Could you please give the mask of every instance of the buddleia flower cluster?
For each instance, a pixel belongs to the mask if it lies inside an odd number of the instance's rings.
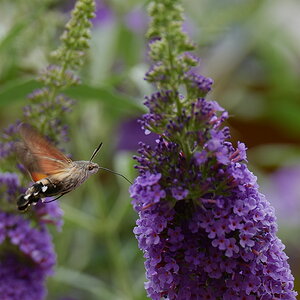
[[[193,72],[198,60],[189,53],[194,47],[182,30],[182,9],[178,0],[150,1],[149,12],[152,20],[148,34],[150,41],[150,55],[154,63],[146,75],[146,79],[157,87],[158,91],[147,98],[145,104],[150,111],[140,120],[145,133],[153,132],[160,134],[155,147],[140,143],[139,155],[135,157],[139,174],[130,188],[133,205],[139,216],[134,230],[140,249],[144,252],[147,283],[144,284],[148,295],[153,300],[165,299],[174,300],[195,299],[255,300],[296,299],[296,293],[293,289],[293,279],[282,242],[276,235],[277,226],[273,208],[259,191],[255,176],[247,168],[246,145],[240,142],[235,146],[230,142],[230,130],[223,124],[229,115],[217,102],[207,100],[207,93],[212,89],[212,80]]]
[[[18,127],[20,120],[2,130],[0,138],[0,199],[1,203],[0,214],[0,299],[8,299],[39,300],[44,299],[46,294],[45,281],[47,277],[53,273],[56,257],[51,236],[46,225],[53,224],[60,230],[62,223],[62,211],[57,202],[46,204],[39,203],[26,213],[22,214],[17,210],[16,204],[18,196],[25,191],[28,181],[28,177],[23,166],[17,163],[14,148],[14,144],[18,137]],[[61,142],[68,141],[68,128],[65,122],[65,116],[71,111],[74,101],[61,93],[64,88],[79,84],[79,78],[72,72],[82,66],[84,53],[88,46],[90,20],[93,16],[94,6],[94,0],[78,0],[70,20],[62,37],[62,46],[53,54],[57,63],[49,66],[40,74],[39,79],[43,86],[28,95],[28,104],[23,109],[23,116],[22,121],[29,122],[33,125],[54,144],[61,148]]]

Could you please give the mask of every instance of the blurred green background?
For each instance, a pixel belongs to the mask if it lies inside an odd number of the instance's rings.
[[[184,28],[198,45],[197,55],[201,57],[200,72],[214,79],[214,89],[207,98],[216,100],[229,111],[231,117],[228,124],[231,128],[233,140],[245,142],[249,149],[248,156],[251,170],[257,175],[261,190],[275,206],[279,225],[279,235],[285,244],[292,270],[296,280],[296,290],[300,291],[300,64],[300,2],[296,0],[189,0],[184,2],[186,17]],[[145,95],[150,94],[153,89],[143,79],[149,65],[145,35],[147,27],[146,1],[130,0],[98,1],[97,13],[92,34],[91,48],[81,75],[83,85],[67,91],[68,95],[78,100],[73,112],[68,115],[71,141],[65,147],[75,160],[88,159],[100,140],[105,144],[96,160],[101,165],[122,173],[131,179],[135,177],[132,156],[138,147],[137,142],[144,137],[134,120],[144,112],[142,104]],[[132,210],[128,193],[129,184],[122,179],[104,171],[94,176],[77,190],[60,200],[65,214],[62,233],[53,232],[58,261],[55,275],[48,280],[48,300],[55,300],[112,299],[129,300],[147,299],[143,286],[145,279],[142,253],[138,250],[137,243],[132,232],[137,215]],[[40,70],[47,65],[51,51],[55,50],[74,1],[34,0],[0,0],[0,128],[4,127],[22,116],[22,107],[27,103],[26,96],[38,85],[34,80]]]

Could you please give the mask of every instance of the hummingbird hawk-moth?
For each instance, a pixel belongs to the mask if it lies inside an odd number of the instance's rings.
[[[22,141],[16,143],[16,152],[20,161],[28,172],[31,178],[35,183],[27,189],[25,193],[19,196],[17,204],[19,210],[26,210],[30,205],[35,204],[41,200],[44,202],[43,198],[53,196],[59,196],[54,199],[47,202],[51,202],[70,192],[79,186],[88,179],[90,175],[95,174],[100,168],[121,176],[129,181],[125,176],[100,166],[92,161],[102,146],[102,142],[93,153],[89,161],[73,161],[65,155],[41,135],[31,125],[22,122],[19,126],[19,131]]]

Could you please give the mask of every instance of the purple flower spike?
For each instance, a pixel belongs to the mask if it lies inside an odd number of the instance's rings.
[[[139,247],[144,251],[146,260],[147,292],[152,299],[159,299],[164,296],[170,299],[193,299],[192,294],[201,295],[207,294],[208,299],[276,299],[279,295],[283,299],[296,299],[296,294],[293,290],[293,278],[281,242],[276,236],[277,227],[273,209],[262,194],[258,192],[258,187],[255,176],[249,171],[246,164],[241,160],[246,158],[245,146],[239,142],[236,150],[228,140],[228,129],[222,129],[218,120],[224,116],[224,110],[215,104],[202,99],[197,101],[190,111],[183,112],[181,117],[171,125],[178,128],[178,133],[184,130],[177,122],[184,124],[195,118],[206,125],[194,135],[196,143],[205,150],[195,152],[194,157],[188,160],[177,144],[165,140],[161,137],[154,149],[143,144],[136,159],[140,164],[140,175],[130,189],[134,207],[139,214],[137,225],[134,231],[139,242]],[[174,266],[175,270],[170,269],[170,260]]]
[[[46,292],[44,284],[46,277],[52,274],[54,265],[56,260],[53,247],[50,236],[45,227],[36,228],[32,228],[29,221],[25,219],[21,216],[0,212],[0,246],[6,240],[6,247],[2,248],[0,263],[0,291],[1,299],[6,299],[15,300],[19,299],[32,300],[40,300],[44,299]]]
[[[277,227],[274,211],[270,204],[259,191],[255,176],[248,170],[245,144],[238,142],[236,148],[230,141],[230,130],[224,124],[229,115],[216,101],[207,101],[206,97],[212,86],[212,80],[194,72],[198,60],[188,53],[195,48],[181,28],[183,18],[179,0],[165,1],[153,0],[148,8],[152,19],[148,33],[151,40],[149,57],[155,62],[146,74],[146,80],[156,85],[158,91],[146,98],[145,104],[150,113],[144,115],[140,123],[144,131],[156,133],[159,137],[154,147],[141,143],[136,158],[139,175],[130,188],[130,194],[134,208],[139,215],[134,232],[145,258],[146,278],[145,288],[149,297],[155,300],[196,300],[200,299],[221,300],[271,300],[278,299],[295,300],[297,293],[293,290],[294,280],[289,267],[283,245],[276,235]]]
[[[241,142],[236,150],[227,140],[227,135],[217,122],[209,122],[223,115],[224,111],[206,101],[202,100],[195,105],[199,110],[194,110],[189,114],[185,113],[179,122],[199,117],[208,125],[198,132],[197,136],[202,136],[201,143],[206,150],[201,152],[201,159],[197,154],[191,161],[187,161],[184,154],[180,152],[177,145],[167,142],[163,138],[159,139],[156,148],[152,149],[144,145],[137,160],[141,163],[140,175],[130,189],[134,206],[140,215],[135,232],[140,248],[145,252],[147,272],[147,292],[154,300],[165,295],[170,299],[181,299],[181,290],[203,292],[209,286],[212,299],[233,299],[272,299],[281,295],[282,299],[296,299],[293,289],[293,279],[280,241],[276,236],[277,227],[273,209],[263,195],[259,193],[256,179],[241,159],[245,157],[245,147]],[[170,261],[176,265],[176,271],[170,273]],[[218,155],[221,151],[226,159],[221,162]],[[203,132],[211,132],[207,136]],[[209,131],[205,128],[212,127]]]

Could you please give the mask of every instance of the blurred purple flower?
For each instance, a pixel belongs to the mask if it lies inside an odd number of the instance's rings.
[[[37,204],[34,208],[37,224],[33,227],[32,222],[23,215],[18,214],[16,215],[11,212],[4,212],[7,206],[16,208],[16,200],[19,194],[24,192],[24,188],[20,184],[18,174],[6,172],[7,173],[0,173],[0,198],[1,202],[0,219],[0,247],[1,251],[0,262],[0,298],[12,300],[17,299],[40,300],[44,299],[46,292],[44,284],[47,276],[51,275],[55,264],[55,254],[50,236],[45,226],[46,223],[55,224],[59,229],[62,225],[62,212],[57,203],[53,203],[46,205]]]
[[[283,167],[279,169],[269,176],[268,180],[268,184],[264,183],[263,187],[265,194],[272,200],[272,204],[274,205],[279,222],[284,224],[298,226],[300,223],[300,166],[290,166],[288,167]]]
[[[119,138],[117,146],[118,151],[119,150],[133,151],[137,151],[138,147],[138,143],[141,141],[148,144],[153,146],[157,143],[155,141],[158,137],[159,136],[153,133],[146,135],[139,124],[138,120],[136,119],[130,119],[132,120],[127,120],[121,123],[119,130],[118,129],[119,134]]]
[[[18,121],[13,124],[9,125],[8,127],[3,129],[0,138],[0,160],[6,158],[14,153],[14,141],[12,137],[13,136],[17,133],[18,127],[18,126],[20,123],[20,121]]]
[[[5,201],[9,203],[14,203],[18,195],[24,192],[24,187],[23,189],[20,185],[19,177],[14,173],[4,172],[6,173],[0,173],[0,199]]]
[[[22,259],[11,253],[5,254],[0,261],[0,293],[1,299],[14,300],[20,299],[29,300],[33,299],[38,300],[44,299],[45,295],[45,290],[43,285],[44,275],[42,271],[38,268],[32,265],[28,264],[28,260],[24,263]]]
[[[143,34],[145,33],[149,22],[149,18],[145,11],[142,7],[136,7],[125,16],[125,23],[129,29],[138,34]]]
[[[29,220],[25,220],[22,215],[16,215],[0,212],[0,244],[1,248],[0,269],[0,291],[1,299],[17,300],[18,299],[33,300],[31,299],[40,300],[44,299],[46,292],[44,284],[46,277],[52,274],[56,259],[50,235],[44,226],[40,226],[35,228],[31,227]]]
[[[193,22],[194,21],[190,18],[186,18],[183,23],[183,28],[182,26],[183,31],[187,33],[187,34],[193,38],[193,37],[197,37],[197,34],[199,30],[199,26]]]
[[[96,6],[95,17],[92,21],[94,27],[101,26],[114,22],[115,17],[113,12],[111,8],[107,5],[105,1],[101,0],[96,0]]]
[[[63,224],[63,210],[60,208],[58,200],[47,204],[43,203],[40,200],[35,207],[35,211],[38,218],[40,224],[51,224],[55,225],[58,231],[61,231]]]

